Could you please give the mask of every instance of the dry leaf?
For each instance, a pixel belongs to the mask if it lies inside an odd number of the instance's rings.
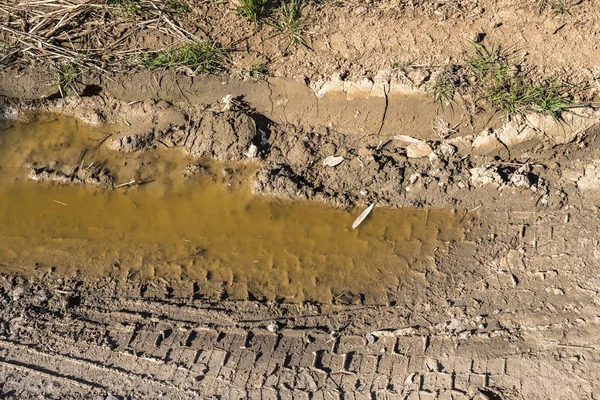
[[[415,158],[426,157],[430,155],[433,151],[430,145],[425,142],[421,142],[417,143],[413,143],[407,146],[406,148],[407,158]]]
[[[409,143],[422,143],[423,141],[407,135],[398,135],[394,136],[394,139],[402,141]]]
[[[372,210],[374,206],[374,204],[372,204],[364,210],[354,222],[352,226],[352,229],[354,229],[360,225],[363,221],[369,214]]]
[[[223,102],[224,106],[222,109],[222,112],[228,110],[230,110],[232,105],[233,95],[229,94],[222,99],[222,104]]]
[[[340,156],[328,156],[328,157],[324,159],[323,164],[325,166],[335,167],[344,161],[344,158]]]

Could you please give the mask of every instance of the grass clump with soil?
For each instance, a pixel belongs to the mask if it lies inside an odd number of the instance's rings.
[[[81,68],[77,64],[73,63],[67,63],[62,65],[61,65],[55,69],[55,77],[57,84],[61,97],[65,97],[70,91],[77,93],[77,84],[79,80],[81,73]]]
[[[145,68],[173,67],[172,66],[188,68],[194,73],[211,73],[223,69],[230,50],[230,49],[210,40],[198,42],[190,42],[158,52],[145,55],[140,60],[141,65]]]
[[[281,2],[280,6],[277,10],[273,19],[268,23],[273,27],[288,41],[285,51],[293,45],[309,48],[305,34],[306,34],[306,19],[303,15],[303,5],[301,0],[285,0]]]
[[[561,120],[564,113],[584,105],[577,102],[583,91],[581,87],[573,85],[556,78],[537,78],[533,76],[532,70],[525,70],[522,64],[514,61],[514,53],[504,50],[501,46],[491,45],[487,47],[480,43],[472,43],[474,50],[464,65],[460,66],[454,70],[441,73],[427,88],[428,93],[441,105],[452,104],[456,94],[463,95],[463,98],[469,98],[475,109],[490,109],[495,112],[500,112],[514,116],[522,116],[528,113],[538,113],[551,116],[557,120]]]
[[[256,28],[260,26],[262,18],[265,12],[266,0],[240,0],[240,4],[235,8],[235,12],[247,20],[253,22]]]
[[[433,100],[442,106],[451,105],[456,91],[456,87],[455,78],[449,73],[443,73],[438,75],[434,82],[426,88],[427,93],[435,99]]]
[[[176,0],[167,0],[164,5],[163,8],[164,11],[170,14],[175,15],[183,14],[191,10],[190,9],[190,8],[185,2]]]
[[[467,63],[467,68],[475,76],[472,80],[476,96],[489,104],[495,112],[504,112],[510,115],[523,115],[529,112],[534,112],[549,115],[556,119],[561,119],[563,113],[569,110],[580,106],[575,100],[579,88],[568,84],[557,79],[540,79],[532,78],[528,72],[522,70],[522,66],[513,61],[510,53],[503,51],[500,46],[492,46],[488,48],[481,44],[473,43],[474,51]]]
[[[245,71],[249,77],[256,78],[261,78],[267,75],[268,73],[268,68],[267,63],[261,62],[256,63],[252,64],[248,67],[247,67]]]
[[[551,7],[552,11],[553,11],[555,16],[562,16],[570,14],[570,5],[568,1],[566,0],[556,0],[552,2]]]

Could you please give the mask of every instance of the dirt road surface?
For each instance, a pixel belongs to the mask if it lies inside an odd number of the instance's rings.
[[[0,399],[490,399],[596,399],[600,390],[600,218],[600,114],[598,110],[600,5],[599,1],[306,1],[302,10],[305,45],[292,46],[272,22],[278,11],[274,7],[259,28],[237,15],[228,2],[198,2],[179,9],[180,2],[34,3],[12,0],[0,7]],[[509,50],[507,82],[556,89],[544,104],[528,104],[522,113],[487,106],[468,67],[474,43]],[[201,39],[217,41],[230,52],[211,73],[198,73],[180,65],[147,69],[142,61],[163,48]],[[451,102],[438,101],[440,77],[451,77]],[[356,215],[370,204],[377,206],[357,231],[349,228]],[[251,222],[275,234],[263,241],[251,236]],[[66,80],[64,65],[78,66],[72,82]],[[201,229],[203,222],[223,229],[211,236]],[[548,113],[549,99],[569,111]],[[108,228],[111,214],[122,223],[115,232]],[[262,258],[247,256],[258,247]],[[340,164],[326,164],[334,155]]]

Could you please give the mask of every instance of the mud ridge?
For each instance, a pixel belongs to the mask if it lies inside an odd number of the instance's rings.
[[[528,209],[543,207],[563,207],[576,198],[595,205],[594,194],[600,185],[593,171],[594,160],[598,157],[594,112],[585,117],[572,116],[567,124],[560,125],[548,118],[530,117],[523,121],[513,120],[495,128],[488,128],[477,134],[466,134],[454,130],[445,136],[436,136],[434,127],[429,135],[363,135],[338,131],[323,127],[308,129],[289,124],[278,124],[259,113],[248,103],[215,104],[200,106],[162,101],[127,103],[102,97],[91,97],[80,100],[65,100],[14,104],[7,108],[16,113],[43,111],[66,113],[88,121],[107,123],[117,131],[103,145],[116,152],[139,153],[161,146],[195,159],[211,158],[219,160],[259,163],[254,189],[258,193],[291,198],[316,199],[333,205],[346,207],[374,203],[384,206],[426,206],[470,209],[482,205],[493,208]],[[343,161],[334,167],[323,165],[326,158],[342,157]],[[41,167],[49,177],[48,167]]]

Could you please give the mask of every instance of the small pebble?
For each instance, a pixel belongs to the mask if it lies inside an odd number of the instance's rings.
[[[369,333],[370,334],[367,334],[366,338],[368,343],[371,344],[375,343],[376,339],[377,338],[373,335]]]

